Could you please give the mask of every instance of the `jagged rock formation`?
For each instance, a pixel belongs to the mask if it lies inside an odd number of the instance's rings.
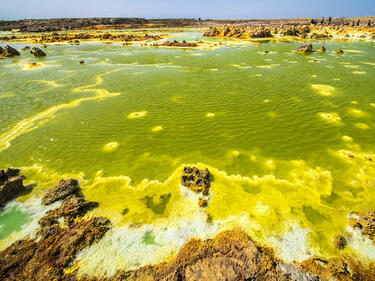
[[[58,219],[63,218],[66,225],[72,225],[74,221],[78,217],[83,216],[86,212],[98,206],[98,203],[96,202],[87,201],[86,199],[75,194],[71,194],[64,199],[61,206],[59,208],[48,211],[44,217],[38,223],[43,227],[54,225],[59,223]]]
[[[0,47],[0,57],[10,57],[19,56],[20,54],[17,50],[8,45],[4,47],[5,48]]]
[[[307,44],[309,45],[305,45],[297,48],[295,50],[296,53],[309,53],[314,52],[313,47],[311,44]]]
[[[57,225],[43,230],[38,241],[34,239],[28,239],[17,241],[7,248],[1,253],[0,266],[0,280],[31,280],[45,281],[54,280],[62,280],[64,275],[64,270],[73,260],[76,254],[81,250],[89,246],[96,241],[100,240],[109,229],[110,225],[109,220],[103,217],[96,217],[87,221],[83,220],[75,223],[67,229]]]
[[[39,48],[35,47],[33,47],[30,52],[32,54],[36,57],[42,57],[46,56],[46,53]]]
[[[21,175],[20,177],[20,171],[21,170],[17,169],[8,168],[6,171],[2,170],[0,172],[0,206],[6,203],[15,197],[19,194],[25,191],[25,188],[23,184],[23,180],[27,178],[26,177]]]
[[[49,205],[57,201],[65,198],[69,195],[75,193],[79,190],[79,185],[77,180],[73,179],[68,179],[70,180],[63,180],[59,181],[57,185],[52,188],[48,190],[44,197],[42,199],[43,204],[45,205]]]
[[[198,44],[196,43],[187,42],[184,40],[181,42],[179,42],[175,40],[173,41],[167,41],[161,44],[155,44],[155,46],[159,46],[176,47],[190,47],[188,48],[194,47],[198,47]]]
[[[317,33],[313,33],[309,35],[309,38],[312,39],[322,40],[323,39],[329,39],[333,37],[327,34]]]
[[[90,202],[86,200],[78,195],[79,188],[77,180],[70,180],[68,181],[60,181],[58,185],[48,191],[43,201],[50,204],[52,202],[63,199],[63,203],[59,208],[49,211],[39,222],[41,226],[36,239],[26,239],[17,241],[0,253],[1,257],[0,262],[0,280],[8,281],[15,280],[39,281],[62,280],[66,277],[64,271],[73,260],[79,251],[91,245],[95,242],[101,239],[110,228],[110,222],[107,218],[101,217],[95,217],[89,220],[83,220],[77,221],[76,219],[82,216],[90,209],[97,206],[97,202]],[[60,218],[64,219],[64,225],[59,224]]]
[[[117,33],[113,34],[107,32],[103,34],[104,33],[90,33],[86,32],[76,33],[55,33],[43,33],[32,35],[24,35],[14,36],[11,38],[7,38],[7,41],[12,40],[32,40],[33,42],[42,44],[47,43],[51,43],[66,42],[72,45],[80,45],[80,40],[89,40],[112,41],[121,42],[140,41],[159,40],[163,38],[159,35],[139,34],[125,33],[121,34]],[[41,47],[46,48],[46,44]],[[3,39],[4,41],[4,38],[0,38],[0,40]]]
[[[373,40],[374,34],[373,35],[375,29],[368,26],[358,26],[350,27],[346,25],[336,23],[331,25],[311,24],[304,24],[296,22],[296,23],[287,25],[276,23],[265,25],[260,25],[256,26],[254,23],[231,25],[216,27],[211,26],[204,34],[205,37],[227,38],[250,39],[254,38],[287,37],[292,37],[307,38],[319,40],[326,39],[331,39],[335,36],[342,37],[352,37],[358,39],[364,39]]]
[[[266,38],[273,37],[269,28],[251,28],[243,27],[229,26],[225,28],[211,27],[202,35],[205,37],[231,38],[245,39],[258,38]]]
[[[195,192],[200,192],[204,195],[208,195],[210,186],[210,178],[211,176],[209,171],[207,168],[204,170],[200,170],[196,167],[184,167],[180,182],[183,186],[185,186],[191,190]]]

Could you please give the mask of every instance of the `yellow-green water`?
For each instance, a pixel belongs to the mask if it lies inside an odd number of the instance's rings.
[[[107,215],[118,228],[146,225],[154,229],[179,228],[183,242],[193,235],[209,236],[216,231],[237,225],[241,226],[258,241],[280,248],[279,253],[289,260],[287,250],[296,238],[287,238],[287,233],[303,233],[306,250],[297,260],[314,253],[329,255],[337,254],[331,245],[334,234],[345,233],[348,212],[374,209],[375,195],[375,91],[375,43],[357,42],[313,42],[316,48],[324,44],[329,52],[301,55],[291,52],[305,42],[269,42],[260,43],[237,43],[210,50],[143,47],[137,44],[127,48],[117,44],[85,43],[78,46],[49,46],[46,58],[36,60],[43,66],[27,70],[26,64],[36,59],[25,53],[16,58],[0,60],[0,167],[22,167],[29,180],[37,184],[33,192],[20,200],[43,196],[43,190],[52,186],[63,177],[79,177],[85,198],[101,203],[90,215]],[[214,175],[207,212],[212,217],[214,230],[191,225],[186,234],[180,224],[204,215],[193,198],[181,191],[179,184],[180,169],[187,163],[209,168]],[[145,252],[160,249],[169,253],[160,255],[150,262],[161,260],[174,251],[164,248],[173,241],[154,234],[147,227],[138,240],[153,248],[145,248]],[[183,33],[175,36],[191,39],[201,38],[199,33]],[[343,56],[335,55],[337,48],[346,50]],[[143,262],[140,256],[141,262],[128,262],[134,267]],[[8,223],[0,216],[0,225]],[[78,63],[83,58],[84,66]]]

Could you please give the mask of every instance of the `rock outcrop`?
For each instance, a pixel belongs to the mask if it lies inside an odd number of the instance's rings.
[[[309,45],[305,45],[297,48],[295,50],[296,53],[310,53],[314,52],[312,44],[307,44]]]
[[[68,228],[64,228],[58,225],[55,225],[46,229],[42,232],[38,241],[34,239],[28,239],[17,241],[1,252],[0,267],[0,280],[8,281],[13,280],[26,280],[30,281],[35,280],[42,281],[59,280],[63,280],[64,275],[64,271],[73,260],[79,251],[91,245],[95,242],[101,239],[110,228],[110,224],[109,220],[103,217],[95,217],[89,220],[83,220],[74,224]]]
[[[79,191],[79,185],[77,180],[73,179],[68,179],[70,180],[62,180],[58,182],[58,184],[49,190],[47,192],[43,198],[42,199],[43,204],[45,205],[49,205],[57,201],[65,198],[69,195],[75,193]]]
[[[25,191],[25,188],[23,184],[23,180],[27,177],[21,175],[20,177],[20,171],[21,170],[17,169],[8,168],[6,171],[2,170],[0,172],[0,206],[6,203],[21,193]]]
[[[374,245],[375,243],[375,211],[366,211],[362,212],[354,212],[350,214],[349,221],[349,225],[355,229],[357,229],[361,231],[362,235],[366,236],[373,241]]]
[[[321,46],[318,51],[322,53],[326,52],[327,51],[325,47],[323,46]]]
[[[20,54],[17,50],[8,45],[4,47],[5,48],[0,47],[0,57],[10,57],[19,56]]]
[[[171,281],[175,280],[188,281],[225,281],[248,280],[268,280],[272,281],[281,280],[303,280],[307,281],[318,280],[315,276],[309,273],[305,273],[290,265],[289,267],[277,259],[270,249],[258,246],[250,237],[240,230],[223,231],[212,239],[203,241],[197,239],[193,239],[186,243],[180,250],[176,257],[171,261],[152,266],[148,266],[132,271],[125,272],[121,271],[114,276],[105,280],[111,281],[124,280],[135,281],[148,280]],[[290,279],[291,276],[299,276],[301,279]]]
[[[341,49],[337,50],[336,53],[338,55],[340,55],[344,54],[344,51]]]
[[[208,195],[210,186],[210,180],[211,176],[209,171],[207,168],[204,170],[200,170],[196,167],[184,167],[180,182],[183,186],[185,186],[191,190],[195,192],[200,192],[204,195]]]
[[[39,48],[35,47],[33,47],[30,51],[30,53],[34,55],[36,57],[42,57],[46,56],[46,53]]]
[[[333,246],[338,249],[341,250],[345,248],[347,244],[347,241],[344,236],[340,235],[336,235],[334,238],[333,242]]]
[[[205,37],[210,37],[227,38],[250,39],[255,38],[253,39],[260,38],[268,38],[273,37],[273,36],[270,29],[269,28],[259,27],[248,27],[230,26],[224,27],[226,28],[211,27],[202,35]]]
[[[74,259],[77,253],[81,250],[91,245],[102,238],[111,226],[110,222],[107,218],[101,217],[94,217],[88,220],[75,220],[82,216],[90,209],[97,206],[97,203],[87,201],[78,194],[79,188],[77,180],[69,180],[67,181],[60,181],[58,185],[53,188],[49,191],[44,199],[45,202],[50,203],[60,199],[64,199],[61,206],[57,209],[51,210],[39,221],[41,227],[35,239],[26,239],[17,241],[0,253],[0,280],[8,281],[19,280],[33,281],[65,280],[76,280],[76,278],[68,279],[64,271]],[[65,224],[61,224],[63,219]],[[13,170],[10,174],[14,175]]]
[[[167,41],[161,44],[157,45],[155,43],[155,46],[159,46],[174,47],[190,47],[188,48],[194,47],[198,47],[198,45],[197,43],[187,42],[184,40],[181,42],[179,42],[175,40],[173,41]]]
[[[334,258],[330,259],[316,258],[308,259],[297,266],[305,272],[310,272],[320,278],[315,280],[318,280],[350,281],[357,280],[375,281],[375,268],[373,264],[367,265],[354,258],[350,256],[346,256],[342,258]]]
[[[86,212],[98,206],[98,203],[96,202],[87,201],[86,199],[75,194],[71,194],[63,200],[62,204],[59,208],[48,211],[44,217],[38,223],[43,227],[54,225],[59,223],[58,219],[63,218],[66,225],[71,225],[77,217],[83,216]]]

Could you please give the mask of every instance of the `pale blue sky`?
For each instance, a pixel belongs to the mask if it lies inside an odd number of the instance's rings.
[[[156,18],[182,17],[193,18],[212,18],[216,19],[235,18],[274,18],[297,17],[312,17],[331,16],[335,17],[346,16],[356,16],[375,15],[375,0],[310,0],[312,1],[301,0],[205,0],[110,0],[0,0],[2,2],[0,12],[0,19],[44,18],[63,17],[133,17]]]

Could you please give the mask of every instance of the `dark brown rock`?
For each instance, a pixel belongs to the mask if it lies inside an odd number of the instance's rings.
[[[176,47],[198,47],[198,45],[197,43],[193,43],[187,42],[185,40],[181,42],[175,40],[173,41],[167,41],[159,45],[159,46]]]
[[[21,176],[19,176],[20,170],[16,169],[12,169],[10,167],[7,171],[1,170],[0,173],[0,206],[6,203],[21,193],[25,191],[25,188],[23,184],[23,180],[27,177]]]
[[[204,170],[200,170],[196,167],[184,167],[182,175],[180,181],[181,184],[185,186],[191,190],[195,192],[202,192],[203,195],[208,195],[210,186],[210,180],[211,176],[209,171],[207,168]]]
[[[309,45],[305,45],[297,48],[295,50],[296,53],[309,53],[314,52],[313,47],[311,44],[307,44]]]
[[[42,57],[46,56],[46,53],[39,48],[35,47],[33,47],[30,52],[32,54],[36,57]]]
[[[54,187],[48,190],[46,194],[43,198],[42,201],[44,205],[49,205],[57,201],[65,198],[69,195],[75,193],[79,191],[79,185],[77,180],[73,179],[68,179],[70,180],[62,180]]]
[[[322,53],[326,52],[326,48],[323,46],[321,46],[318,51]]]
[[[19,56],[20,54],[17,50],[8,45],[3,48],[0,47],[0,56],[5,57],[10,57]]]
[[[344,52],[341,48],[340,50],[337,50],[336,53],[337,55],[341,55],[345,53]]]

